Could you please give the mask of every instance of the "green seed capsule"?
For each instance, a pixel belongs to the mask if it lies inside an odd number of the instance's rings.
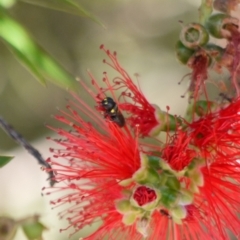
[[[227,15],[222,13],[218,13],[211,16],[210,16],[206,23],[206,27],[209,32],[213,37],[218,38],[227,38],[231,37],[231,32],[226,28],[229,26],[234,26],[238,27],[238,19]]]
[[[187,63],[190,58],[194,53],[194,50],[188,48],[183,45],[181,41],[178,41],[175,48],[176,50],[176,54],[177,58],[181,63],[186,64],[187,64]]]
[[[184,46],[190,49],[194,49],[205,45],[209,40],[209,35],[206,29],[200,24],[195,23],[191,23],[183,27],[183,28],[180,34],[180,40]]]

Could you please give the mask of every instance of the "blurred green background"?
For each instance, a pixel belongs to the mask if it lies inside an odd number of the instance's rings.
[[[13,18],[25,27],[36,42],[41,46],[75,77],[79,77],[88,83],[87,68],[91,71],[97,79],[102,80],[102,71],[111,71],[108,66],[102,63],[102,59],[107,58],[99,48],[102,43],[109,49],[118,53],[118,58],[121,64],[133,78],[136,72],[140,75],[139,81],[142,90],[150,101],[157,104],[165,110],[166,105],[170,106],[170,112],[174,114],[182,114],[188,101],[180,97],[187,89],[187,80],[180,85],[177,84],[185,74],[189,72],[187,68],[178,63],[175,57],[174,46],[179,34],[181,27],[179,20],[186,23],[197,21],[198,17],[197,9],[200,4],[200,0],[150,0],[146,1],[138,0],[90,0],[75,1],[89,11],[103,23],[105,28],[88,18],[35,5],[40,1],[28,0],[34,4],[18,1],[7,11]],[[45,123],[56,126],[59,124],[51,117],[57,112],[56,108],[65,108],[66,99],[69,95],[65,88],[61,88],[48,81],[46,87],[40,84],[36,79],[15,57],[0,38],[0,116],[4,117],[20,133],[37,148],[41,151],[45,158],[50,156],[48,149],[51,143],[47,142],[46,137],[53,134],[45,127]],[[46,239],[67,239],[68,233],[58,233],[60,226],[56,215],[59,210],[49,211],[48,200],[42,199],[40,195],[42,186],[47,185],[45,173],[39,173],[39,167],[31,156],[26,154],[23,149],[13,149],[18,146],[0,129],[0,154],[16,155],[16,157],[10,164],[0,171],[0,213],[18,217],[35,212],[42,214],[50,231],[46,232]],[[74,235],[73,239],[78,239],[81,234]],[[25,239],[21,234],[16,239]],[[80,88],[79,95],[83,94]],[[30,181],[32,186],[27,187]],[[62,226],[66,223],[61,222]]]

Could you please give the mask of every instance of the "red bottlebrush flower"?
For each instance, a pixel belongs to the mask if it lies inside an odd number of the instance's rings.
[[[84,239],[90,240],[101,239],[107,236],[111,239],[140,239],[144,238],[154,240],[157,236],[163,239],[218,239],[223,240],[228,239],[227,228],[237,234],[239,221],[236,215],[240,206],[240,163],[236,160],[216,157],[215,162],[205,165],[203,160],[196,154],[195,150],[187,147],[191,145],[191,134],[187,137],[182,130],[169,141],[170,145],[165,147],[162,155],[169,164],[170,168],[164,168],[162,164],[163,158],[156,162],[156,158],[140,156],[137,140],[122,128],[111,122],[106,122],[102,119],[96,117],[94,111],[88,113],[100,122],[102,130],[97,130],[94,125],[84,121],[75,111],[69,108],[70,113],[63,113],[68,117],[56,117],[61,121],[72,127],[70,132],[60,129],[53,129],[65,139],[56,141],[57,144],[62,145],[62,149],[53,150],[56,160],[49,160],[58,182],[63,182],[63,186],[55,187],[58,191],[71,190],[68,194],[52,202],[52,204],[61,205],[65,203],[73,204],[59,215],[68,219],[70,225],[77,231],[100,220],[102,224],[94,233]],[[174,155],[174,143],[180,155]],[[222,109],[226,115],[230,108]],[[198,152],[205,151],[200,146]],[[60,158],[65,160],[61,164]],[[183,148],[179,142],[183,143]]]
[[[145,186],[141,186],[137,188],[133,195],[134,200],[137,201],[139,206],[143,206],[145,204],[151,203],[153,201],[157,198],[157,196],[154,190],[149,188]]]
[[[149,240],[162,239],[194,239],[213,239],[224,240],[229,238],[227,233],[228,229],[236,234],[240,222],[237,216],[240,205],[240,163],[238,159],[240,126],[240,100],[236,99],[226,107],[214,112],[213,108],[207,107],[207,111],[192,111],[202,118],[189,124],[184,118],[180,121],[166,113],[162,113],[157,126],[159,131],[165,129],[167,133],[166,143],[160,146],[143,145],[138,143],[139,132],[142,136],[149,135],[155,127],[139,122],[135,136],[129,131],[128,124],[136,129],[137,119],[145,117],[144,113],[132,111],[124,126],[115,121],[113,114],[127,110],[124,106],[132,106],[128,109],[134,109],[135,104],[140,109],[139,101],[127,104],[126,100],[139,93],[138,89],[134,92],[134,84],[116,60],[116,55],[104,50],[113,62],[113,66],[122,76],[114,79],[114,85],[110,84],[107,74],[103,73],[107,88],[100,88],[91,74],[92,82],[98,92],[94,93],[83,84],[85,88],[91,94],[98,104],[96,108],[92,109],[81,99],[74,95],[78,102],[70,101],[73,106],[55,118],[71,127],[70,131],[59,129],[51,128],[64,139],[55,141],[61,148],[51,150],[55,158],[48,160],[55,174],[55,179],[60,185],[51,189],[59,191],[67,190],[67,194],[50,203],[55,205],[70,204],[59,216],[69,219],[69,228],[73,227],[77,231],[96,222],[100,222],[99,229],[84,239],[91,240],[108,238],[113,239],[140,240],[144,238]],[[115,96],[115,89],[125,87],[120,99]],[[93,123],[88,122],[80,115],[84,113]],[[105,113],[105,118],[99,115],[98,111]],[[170,135],[170,129],[176,130]],[[132,117],[133,121],[128,120]]]
[[[238,239],[239,235],[239,227],[240,221],[238,216],[240,204],[240,163],[235,159],[228,158],[224,158],[220,157],[216,157],[215,162],[212,163],[202,168],[201,171],[203,175],[204,183],[200,190],[199,194],[196,195],[196,202],[199,203],[202,222],[206,225],[211,236],[216,236],[211,239],[230,239],[229,234],[229,229]],[[211,224],[213,221],[215,224]]]
[[[192,240],[203,239],[209,240],[216,239],[220,239],[218,238],[213,238],[218,236],[217,234],[213,233],[213,235],[209,235],[211,234],[205,229],[203,229],[201,218],[201,210],[193,205],[190,205],[186,207],[187,215],[186,219],[184,220],[182,224],[176,224],[170,217],[157,212],[155,213],[153,217],[154,221],[152,221],[151,226],[155,231],[154,230],[154,235],[153,235],[148,239],[151,240],[155,240],[157,235],[159,239],[167,239],[171,240],[180,239],[189,239],[187,240],[194,239]]]
[[[240,203],[240,163],[239,159],[240,139],[240,100],[238,97],[226,106],[215,111],[210,111],[197,121],[190,123],[188,131],[189,135],[192,140],[190,143],[198,149],[199,156],[206,164],[199,168],[199,172],[201,172],[202,183],[198,193],[195,196],[195,206],[199,205],[200,213],[201,217],[200,222],[205,225],[213,239],[229,239],[229,236],[227,232],[229,230],[237,236],[239,235],[238,227],[240,223],[239,219],[237,215],[239,211]],[[214,222],[214,226],[210,223]],[[195,178],[193,175],[191,179]]]
[[[215,162],[204,166],[203,162],[199,165],[200,160],[195,159],[194,163],[185,171],[182,183],[186,184],[188,190],[194,192],[194,196],[193,201],[189,204],[185,205],[185,216],[180,223],[176,223],[176,219],[173,219],[174,213],[168,210],[160,210],[160,215],[155,211],[152,217],[152,229],[154,229],[154,236],[161,236],[161,239],[197,239],[215,239],[222,240],[231,239],[229,235],[230,230],[235,236],[239,236],[239,227],[240,221],[238,217],[240,202],[240,162],[229,159],[228,163],[226,160],[219,157]],[[155,239],[152,235],[149,239]]]
[[[186,132],[181,129],[178,129],[171,137],[167,137],[169,138],[166,143],[162,150],[162,153],[161,158],[168,163],[171,167],[173,169],[176,171],[180,171],[182,170],[190,164],[193,160],[195,158],[199,157],[199,156],[196,150],[191,145],[192,138]]]
[[[211,111],[198,120],[193,122],[189,124],[189,128],[191,132],[192,138],[192,143],[196,146],[200,148],[205,154],[212,153],[215,157],[216,153],[220,154],[224,157],[229,158],[229,156],[233,157],[238,158],[238,153],[240,145],[239,135],[240,133],[240,99],[238,98],[233,100],[229,105],[221,109],[219,109],[214,112]]]

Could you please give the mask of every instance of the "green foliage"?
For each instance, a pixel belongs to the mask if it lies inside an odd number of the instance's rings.
[[[14,157],[10,156],[0,156],[0,168],[1,168],[8,164]]]
[[[76,2],[71,0],[20,0],[20,1],[35,5],[52,9],[66,12],[89,18],[99,24],[103,27],[104,27],[103,23],[97,19],[94,15],[87,11],[83,6]]]
[[[76,86],[76,82],[73,76],[67,71],[52,57],[43,49],[39,45],[31,36],[25,28],[18,22],[11,17],[8,13],[6,8],[10,7],[16,3],[16,0],[0,0],[0,37],[23,65],[44,85],[46,85],[46,80],[49,80],[61,87],[74,90]],[[91,14],[80,5],[71,0],[20,0],[20,1],[39,6],[67,12],[81,16],[87,17],[96,22],[102,26],[103,25],[95,16]]]
[[[20,61],[23,64],[33,73],[42,84],[45,84],[45,79],[49,80],[58,85],[62,87],[73,89],[76,83],[75,79],[61,66],[45,51],[34,41],[24,27],[8,15],[7,12],[0,8],[0,36],[4,41],[10,49]]]

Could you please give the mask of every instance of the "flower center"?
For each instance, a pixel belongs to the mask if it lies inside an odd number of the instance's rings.
[[[140,186],[142,187],[138,187],[134,193],[133,197],[136,202],[137,202],[139,206],[142,206],[149,203],[153,201],[157,198],[157,196],[154,190],[145,186]]]

